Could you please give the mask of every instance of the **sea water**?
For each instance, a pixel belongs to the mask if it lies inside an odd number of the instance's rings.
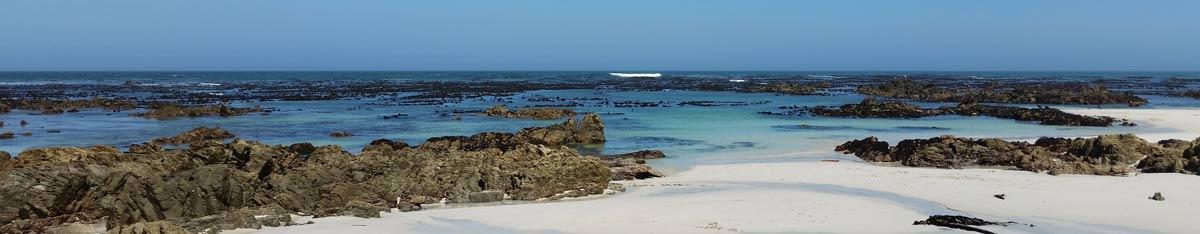
[[[1118,133],[1150,133],[1171,131],[1155,126],[1072,127],[1040,125],[1036,123],[986,117],[942,116],[911,119],[876,119],[762,115],[759,111],[778,111],[780,106],[838,105],[858,102],[864,97],[854,94],[819,96],[803,96],[757,93],[682,91],[540,90],[520,93],[510,98],[485,97],[432,106],[402,106],[387,102],[388,98],[352,100],[239,102],[233,106],[259,106],[279,109],[271,113],[229,117],[182,118],[164,121],[129,116],[139,110],[112,112],[91,110],[53,115],[17,110],[0,116],[6,124],[0,131],[30,132],[34,134],[0,141],[0,150],[15,154],[27,148],[55,146],[85,146],[99,144],[122,147],[159,137],[175,135],[200,126],[222,127],[244,139],[257,140],[267,144],[286,144],[308,142],[318,145],[339,145],[351,152],[357,152],[370,141],[383,138],[403,140],[411,144],[418,144],[431,137],[451,135],[469,135],[481,132],[514,132],[526,127],[543,126],[558,123],[563,120],[529,120],[492,117],[469,113],[450,115],[444,113],[456,110],[483,110],[497,104],[505,104],[513,107],[578,103],[583,106],[570,108],[580,112],[599,112],[605,124],[608,142],[602,145],[576,146],[582,152],[590,154],[614,154],[649,149],[663,150],[669,157],[649,163],[667,172],[682,170],[694,165],[754,162],[805,161],[827,159],[858,160],[832,151],[835,146],[850,140],[874,136],[893,143],[902,139],[952,135],[964,137],[993,137],[1017,140],[1044,137],[1076,137]],[[1200,101],[1188,98],[1145,96],[1152,102],[1144,108],[1200,108]],[[606,99],[613,102],[626,101],[671,103],[669,107],[615,107],[586,99]],[[719,103],[738,103],[743,105],[701,106],[679,106],[674,104],[685,101],[711,101]],[[556,102],[529,102],[526,97],[578,98]],[[336,138],[328,135],[336,131],[349,131],[355,136]],[[31,123],[25,127],[18,126],[22,119]],[[934,103],[920,103],[927,106],[941,105]],[[383,117],[404,114],[395,118]]]

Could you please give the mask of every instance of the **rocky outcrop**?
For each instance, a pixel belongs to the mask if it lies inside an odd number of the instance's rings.
[[[579,121],[573,120],[541,129],[570,132],[556,141],[541,135],[505,133],[482,133],[470,136],[432,138],[414,148],[403,142],[378,140],[365,147],[360,155],[353,155],[337,146],[314,146],[310,144],[269,145],[239,139],[227,142],[216,141],[233,136],[218,128],[201,128],[156,142],[189,144],[187,148],[165,149],[146,142],[124,153],[110,146],[41,148],[26,150],[15,158],[0,161],[0,232],[39,232],[64,223],[85,222],[105,222],[109,231],[117,233],[175,232],[181,229],[191,232],[291,225],[290,214],[301,213],[318,216],[351,215],[362,217],[378,217],[380,212],[394,208],[404,211],[418,210],[425,204],[443,202],[487,202],[505,200],[543,200],[603,193],[613,176],[606,163],[594,157],[585,157],[563,144],[603,141],[603,130],[599,118],[592,115]]]
[[[809,109],[812,114],[821,116],[840,117],[881,118],[917,118],[942,114],[942,111],[931,109],[924,109],[918,106],[897,101],[881,101],[871,98],[867,98],[856,104],[848,104],[837,107],[828,107],[820,106]]]
[[[1176,140],[1159,141],[1159,145],[1170,150],[1155,154],[1141,161],[1138,166],[1145,172],[1181,173],[1192,174],[1200,173],[1200,138],[1192,141]]]
[[[199,127],[185,133],[171,137],[157,138],[150,142],[154,144],[171,144],[175,145],[180,144],[189,144],[202,141],[211,140],[221,140],[235,137],[235,135],[228,131],[217,127]]]
[[[560,119],[562,118],[576,115],[575,111],[567,109],[551,108],[544,108],[540,107],[536,108],[522,108],[515,111],[511,111],[504,105],[496,105],[482,112],[484,115],[489,116],[511,118],[518,118],[543,120]]]
[[[1094,138],[1042,138],[1032,144],[1024,142],[1011,142],[1000,139],[973,139],[944,136],[927,139],[909,139],[901,141],[893,147],[872,137],[848,142],[837,147],[837,151],[855,155],[867,161],[876,162],[896,162],[902,165],[916,167],[961,168],[977,166],[988,166],[1009,167],[1015,169],[1056,174],[1075,174],[1120,175],[1139,170],[1143,172],[1173,172],[1194,173],[1186,169],[1195,157],[1189,158],[1180,151],[1161,147],[1147,142],[1131,134],[1122,135],[1105,135]]]
[[[132,109],[137,107],[136,103],[131,101],[119,100],[104,98],[78,99],[63,99],[57,100],[53,99],[32,98],[28,99],[0,99],[0,114],[7,113],[14,109],[37,111],[41,111],[42,114],[61,114],[67,112],[76,112],[82,109],[104,109],[114,111],[119,111],[127,109]]]
[[[653,169],[645,164],[647,159],[658,159],[665,158],[665,154],[659,150],[644,150],[622,154],[601,156],[597,157],[604,162],[609,168],[612,175],[612,180],[631,180],[663,177],[664,174]]]
[[[962,104],[955,107],[943,107],[939,109],[945,113],[949,113],[966,116],[987,116],[1005,119],[1012,119],[1020,121],[1036,121],[1044,125],[1077,126],[1111,126],[1116,121],[1114,118],[1103,116],[1089,116],[1067,113],[1060,110],[1048,107],[1028,108],[1018,107],[972,104]],[[1127,122],[1122,125],[1129,125]]]
[[[598,115],[594,113],[590,113],[583,116],[582,120],[576,120],[574,117],[562,123],[545,127],[524,128],[516,134],[528,139],[532,143],[536,144],[551,145],[584,144],[598,144],[606,141],[604,133],[604,124]]]
[[[879,141],[876,137],[872,136],[859,140],[852,140],[836,147],[834,151],[843,152],[849,154],[853,154],[867,161],[876,162],[886,162],[899,161],[891,157],[889,146],[888,142]]]
[[[1031,85],[1015,84],[1006,86],[998,84],[991,84],[984,87],[958,87],[940,86],[932,82],[926,82],[907,79],[896,79],[877,86],[861,86],[856,90],[863,94],[875,96],[898,98],[935,102],[988,103],[1054,104],[1088,105],[1123,104],[1130,106],[1140,106],[1146,104],[1147,100],[1130,93],[1111,91],[1102,85],[1078,84],[1047,84]]]
[[[918,106],[898,101],[880,101],[869,97],[856,104],[848,104],[836,107],[820,106],[809,108],[799,108],[814,115],[836,117],[881,118],[916,118],[941,115],[985,116],[1022,121],[1036,121],[1044,125],[1081,126],[1111,126],[1116,120],[1110,117],[1100,116],[1089,116],[1067,113],[1057,109],[1047,107],[1029,108],[1018,107],[974,104],[962,104],[955,106],[945,106],[937,108],[922,108]],[[1126,122],[1121,125],[1128,125],[1133,124]]]
[[[214,116],[227,117],[244,115],[251,113],[264,112],[263,108],[256,107],[252,108],[245,108],[231,107],[226,105],[196,106],[183,106],[171,103],[156,103],[151,105],[146,112],[135,113],[134,116],[153,119],[164,120],[168,120],[183,117],[197,117]]]
[[[774,93],[796,95],[814,95],[832,86],[832,84],[828,82],[796,83],[791,83],[775,82],[777,83],[761,84],[749,84],[742,88],[742,92],[757,93]]]

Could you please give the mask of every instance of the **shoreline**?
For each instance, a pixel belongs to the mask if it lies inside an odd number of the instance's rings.
[[[1200,228],[1200,224],[1188,225],[1190,208],[1200,204],[1200,189],[1173,185],[1200,182],[1195,176],[1179,174],[1139,174],[1126,177],[1074,175],[1053,176],[1029,172],[991,169],[967,169],[955,170],[877,166],[863,163],[798,162],[790,163],[707,165],[668,177],[623,183],[633,188],[628,192],[581,200],[489,206],[442,208],[411,212],[384,213],[381,218],[329,217],[314,219],[314,224],[256,230],[240,229],[230,233],[316,233],[348,229],[370,233],[402,231],[406,233],[483,232],[609,233],[653,230],[669,233],[698,232],[780,232],[800,230],[819,232],[923,232],[942,230],[938,227],[910,225],[930,215],[965,215],[999,221],[1011,221],[1032,225],[986,226],[986,230],[1016,232],[1098,232],[1119,230],[1125,232],[1183,232]],[[1160,203],[1146,198],[1154,192],[1162,192],[1168,200]],[[991,196],[1006,193],[1009,199],[1001,200]],[[1102,205],[1104,209],[1089,209]]]
[[[384,213],[381,218],[328,217],[315,219],[313,224],[255,230],[239,229],[232,233],[316,233],[347,229],[370,233],[403,231],[407,233],[486,232],[602,233],[655,231],[669,233],[722,232],[783,232],[801,230],[815,232],[926,232],[951,230],[943,227],[912,225],[913,221],[924,219],[930,215],[965,215],[995,221],[1013,221],[1018,223],[1005,226],[983,226],[985,230],[1009,232],[1186,232],[1200,227],[1200,223],[1188,222],[1193,207],[1200,207],[1200,187],[1180,185],[1200,183],[1200,176],[1171,173],[1137,173],[1126,176],[1058,175],[999,169],[944,169],[882,166],[848,160],[836,162],[741,163],[697,166],[662,178],[623,182],[629,191],[590,199],[491,206],[442,208],[412,212]],[[1176,130],[1171,132],[1138,135],[1148,140],[1167,138],[1190,140],[1200,135],[1200,118],[1192,118],[1200,112],[1184,109],[1063,109],[1069,113],[1102,114]],[[1158,191],[1164,194],[1166,201],[1149,200],[1149,196]],[[995,194],[1006,194],[1006,199],[994,198]]]

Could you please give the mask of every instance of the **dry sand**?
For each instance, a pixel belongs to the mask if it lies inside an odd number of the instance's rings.
[[[880,166],[844,160],[840,162],[807,162],[713,165],[700,166],[668,177],[624,183],[631,190],[608,197],[571,201],[457,208],[442,208],[413,212],[393,212],[376,219],[334,217],[314,219],[314,224],[257,230],[238,230],[234,232],[293,233],[674,233],[739,232],[923,232],[952,231],[945,228],[912,225],[913,221],[939,214],[967,215],[997,221],[1013,221],[1021,224],[984,228],[1001,232],[1070,233],[1093,232],[1124,233],[1165,232],[1174,233],[1194,232],[1200,225],[1195,219],[1200,208],[1200,176],[1177,174],[1140,174],[1122,177],[1075,175],[1054,176],[1029,172],[988,169],[955,170]],[[1072,109],[1074,113],[1106,115],[1178,130],[1143,137],[1192,139],[1200,135],[1200,110],[1114,109]],[[1155,201],[1147,198],[1156,192],[1162,192],[1167,200]],[[994,198],[994,194],[1005,194],[1007,199]]]

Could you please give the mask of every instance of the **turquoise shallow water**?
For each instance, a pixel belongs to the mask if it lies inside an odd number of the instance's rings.
[[[396,106],[384,99],[356,100],[237,103],[235,105],[272,107],[281,110],[265,115],[251,115],[227,118],[211,117],[161,121],[130,117],[131,112],[114,113],[90,111],[57,115],[40,115],[20,110],[0,117],[6,124],[0,131],[33,132],[32,136],[0,141],[0,150],[16,153],[27,148],[65,145],[80,146],[103,144],[121,147],[159,137],[177,134],[199,126],[217,126],[228,129],[243,138],[259,140],[269,144],[284,144],[310,142],[318,145],[337,144],[355,153],[371,140],[382,138],[401,139],[411,143],[419,143],[430,137],[449,135],[466,135],[487,131],[513,132],[525,127],[550,125],[561,120],[541,121],[498,118],[468,114],[445,116],[439,113],[452,110],[481,110],[500,103],[516,106],[578,103],[577,111],[602,113],[609,142],[601,146],[580,147],[584,152],[619,153],[645,149],[662,149],[669,158],[651,163],[667,172],[685,169],[693,165],[750,162],[799,161],[833,158],[855,160],[832,151],[833,147],[848,140],[874,136],[891,141],[907,138],[922,138],[948,134],[970,137],[997,137],[1013,139],[1026,139],[1044,136],[1085,136],[1110,133],[1142,133],[1168,131],[1151,126],[1125,127],[1077,127],[1045,126],[1034,123],[983,117],[944,116],[915,119],[875,119],[766,116],[756,112],[776,110],[778,106],[833,105],[859,102],[863,97],[856,95],[812,96],[686,91],[641,91],[553,90],[522,93],[510,99],[483,98],[437,106]],[[737,106],[684,106],[620,108],[587,99],[606,98],[612,101],[630,100],[671,103],[693,101],[736,102],[750,104]],[[1193,99],[1150,96],[1151,104],[1145,108],[1200,108],[1200,102]],[[573,101],[529,102],[526,97],[550,97],[577,98]],[[355,137],[331,138],[328,133],[342,130],[353,132]],[[22,119],[32,123],[23,129],[16,124]],[[403,113],[405,117],[386,119],[381,117]]]

